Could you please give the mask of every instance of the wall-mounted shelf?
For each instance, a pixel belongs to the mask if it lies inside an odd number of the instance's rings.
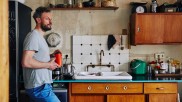
[[[116,10],[120,7],[84,7],[82,8],[49,8],[52,10]]]

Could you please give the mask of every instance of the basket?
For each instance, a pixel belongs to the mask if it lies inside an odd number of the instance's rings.
[[[116,7],[116,1],[114,0],[106,0],[102,1],[101,5],[103,6],[101,7]]]

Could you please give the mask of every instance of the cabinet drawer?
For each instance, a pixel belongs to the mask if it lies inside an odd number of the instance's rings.
[[[178,89],[177,83],[144,83],[144,93],[177,93],[177,89]]]
[[[143,84],[141,83],[72,83],[71,89],[72,93],[143,93]]]

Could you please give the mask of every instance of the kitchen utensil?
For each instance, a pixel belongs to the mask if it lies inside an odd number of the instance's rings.
[[[64,64],[62,70],[62,72],[64,79],[73,79],[74,74],[75,70],[75,67],[71,64]]]

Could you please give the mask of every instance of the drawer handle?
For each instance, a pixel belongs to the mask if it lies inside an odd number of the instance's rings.
[[[164,88],[162,87],[160,87],[155,89],[159,90],[164,90]]]
[[[92,90],[92,87],[90,86],[89,85],[87,89],[89,90]]]
[[[106,86],[105,89],[108,90],[109,90],[109,86]]]
[[[124,86],[123,89],[126,90],[127,90],[127,86]]]

